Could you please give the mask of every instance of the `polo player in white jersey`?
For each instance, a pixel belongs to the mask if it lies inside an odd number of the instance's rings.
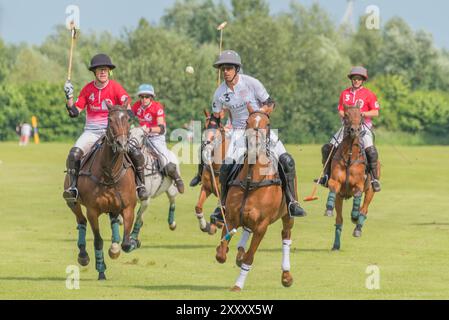
[[[213,114],[208,129],[217,129],[222,119],[223,110],[229,111],[231,118],[231,139],[224,163],[221,167],[220,176],[220,181],[222,188],[221,201],[224,207],[228,188],[228,177],[235,163],[243,163],[246,150],[246,140],[245,135],[246,123],[249,116],[249,112],[247,106],[249,104],[256,110],[263,108],[274,108],[275,103],[270,96],[260,81],[252,77],[239,73],[242,67],[242,63],[239,54],[231,50],[227,50],[222,52],[213,66],[220,69],[224,76],[224,81],[215,92],[212,110]],[[296,179],[295,162],[291,155],[287,153],[285,147],[273,131],[271,129],[270,136],[270,150],[282,168],[279,172],[284,183],[283,185],[287,201],[289,214],[293,217],[301,217],[307,215],[298,202]],[[223,219],[220,208],[217,208],[211,216],[211,223],[223,222]],[[206,149],[210,149],[213,132],[209,132],[207,136]]]

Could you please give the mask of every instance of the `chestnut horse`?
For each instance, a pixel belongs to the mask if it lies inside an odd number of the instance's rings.
[[[207,222],[204,217],[203,206],[208,197],[213,194],[218,197],[216,189],[217,187],[220,191],[219,176],[222,162],[224,161],[229,144],[229,140],[224,128],[221,124],[219,130],[216,130],[215,136],[213,141],[214,145],[211,157],[212,157],[212,170],[211,169],[210,164],[205,163],[203,166],[203,170],[201,178],[201,189],[198,201],[195,207],[195,210],[201,231],[207,232],[211,235],[216,234],[216,227]],[[205,117],[206,115],[205,129],[208,128],[211,117],[211,113],[204,111]],[[211,171],[215,172],[213,178]]]
[[[281,218],[283,223],[282,238],[283,247],[282,278],[282,284],[286,287],[291,287],[293,279],[290,273],[290,262],[291,230],[294,224],[294,219],[288,214],[285,197],[283,194],[282,183],[277,172],[278,164],[277,160],[272,158],[268,149],[270,133],[270,124],[269,115],[261,111],[255,111],[248,105],[250,114],[247,123],[246,139],[247,147],[247,155],[243,166],[235,181],[230,182],[225,208],[225,227],[222,234],[223,238],[217,249],[216,259],[220,263],[225,263],[229,243],[233,235],[239,227],[243,227],[243,236],[238,245],[238,251],[236,262],[241,269],[240,276],[231,291],[238,292],[242,290],[248,273],[253,263],[256,251],[267,230],[268,226]],[[253,232],[249,250],[245,252],[246,244],[250,236]]]
[[[329,214],[336,208],[336,225],[334,245],[332,250],[340,250],[341,244],[341,236],[343,221],[342,213],[343,199],[349,199],[354,196],[351,218],[356,227],[353,233],[353,237],[361,237],[362,232],[362,228],[367,217],[369,205],[373,198],[374,194],[371,183],[371,176],[367,172],[367,161],[365,153],[360,143],[360,136],[362,133],[362,118],[359,105],[355,106],[344,106],[344,135],[342,143],[338,147],[335,155],[333,158],[331,166],[331,176],[329,182],[329,194],[326,207]],[[365,194],[362,208],[360,208],[363,193]],[[380,177],[380,164],[378,164],[379,175]]]
[[[109,112],[108,119],[108,124],[105,137],[95,144],[93,149],[85,158],[81,166],[78,182],[79,199],[76,203],[68,205],[75,215],[78,223],[78,245],[79,249],[78,262],[83,266],[87,266],[90,260],[86,248],[86,219],[81,208],[81,204],[87,209],[87,216],[94,235],[94,241],[96,268],[99,274],[98,280],[106,280],[105,274],[106,266],[104,262],[103,247],[103,241],[100,234],[98,217],[103,213],[109,213],[111,219],[112,237],[112,243],[109,254],[112,259],[117,259],[120,254],[119,214],[123,217],[124,229],[124,236],[121,248],[127,253],[131,247],[130,234],[134,219],[134,210],[137,203],[136,186],[132,163],[127,154],[130,124],[127,112],[122,106],[114,106],[108,105]],[[64,186],[68,187],[69,180],[66,175]]]

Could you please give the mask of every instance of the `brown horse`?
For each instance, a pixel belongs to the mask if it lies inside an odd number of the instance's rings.
[[[117,259],[120,254],[119,215],[123,216],[124,230],[124,236],[121,248],[128,253],[133,245],[130,239],[130,234],[134,218],[134,209],[137,202],[135,178],[132,163],[127,154],[130,123],[126,109],[120,106],[108,106],[109,111],[108,120],[108,125],[105,137],[98,142],[90,153],[86,156],[81,165],[81,169],[78,180],[79,200],[73,204],[67,203],[75,215],[78,223],[78,243],[79,251],[78,262],[83,266],[87,266],[90,260],[86,248],[86,219],[81,208],[82,204],[87,210],[87,216],[94,235],[94,240],[96,268],[99,273],[98,280],[106,280],[105,273],[106,267],[103,254],[103,241],[100,234],[98,217],[103,213],[109,213],[111,218],[112,238],[112,243],[109,254],[112,259]],[[68,188],[69,180],[66,175],[64,187]]]
[[[253,263],[256,251],[267,230],[268,226],[281,218],[283,223],[282,237],[283,243],[282,283],[286,288],[292,285],[293,279],[290,273],[290,262],[289,257],[291,242],[291,230],[295,221],[288,214],[286,203],[282,188],[282,183],[277,172],[277,161],[269,156],[268,141],[270,134],[270,124],[269,115],[261,111],[255,111],[248,105],[250,113],[247,123],[246,139],[247,143],[247,155],[242,169],[238,175],[236,180],[231,182],[226,200],[225,221],[225,227],[222,234],[223,239],[217,249],[216,259],[220,263],[225,263],[228,250],[228,245],[233,235],[241,225],[244,229],[242,239],[238,245],[237,264],[241,269],[240,275],[232,291],[237,292],[242,290],[248,273]],[[245,248],[251,232],[253,233],[249,249],[246,253]]]
[[[367,172],[367,161],[365,153],[360,143],[360,136],[362,132],[362,118],[359,105],[355,106],[344,106],[345,110],[344,123],[344,137],[342,142],[338,147],[331,165],[331,176],[329,182],[329,194],[326,207],[328,212],[332,213],[334,207],[337,213],[336,220],[335,240],[334,241],[333,250],[340,250],[341,244],[341,236],[343,221],[342,213],[343,199],[348,199],[354,196],[351,218],[356,227],[353,233],[353,237],[361,237],[362,229],[368,213],[368,207],[373,198],[374,194],[371,183],[371,177]],[[363,193],[365,194],[362,208],[360,208]],[[380,177],[380,165],[378,162],[378,173]]]
[[[206,232],[212,235],[216,233],[216,227],[207,222],[204,217],[203,206],[208,197],[213,194],[218,197],[216,189],[217,187],[220,191],[219,177],[221,165],[224,160],[229,144],[229,140],[224,128],[221,124],[219,130],[216,130],[214,138],[214,148],[212,152],[212,170],[209,164],[203,164],[203,171],[201,177],[201,189],[198,201],[195,208],[196,215],[199,221],[201,231]],[[206,115],[205,129],[208,128],[211,117],[211,113],[204,111],[205,117]],[[215,172],[213,178],[211,171]]]

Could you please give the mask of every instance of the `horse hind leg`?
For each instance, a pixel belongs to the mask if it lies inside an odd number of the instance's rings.
[[[118,216],[120,215],[114,215],[111,213],[109,214],[111,225],[112,235],[111,246],[108,252],[109,255],[111,259],[116,259],[120,256],[121,250],[119,243],[120,243],[120,232],[119,228],[120,222]]]
[[[141,241],[138,239],[140,231],[143,226],[144,222],[143,221],[143,216],[149,205],[149,204],[150,199],[145,201],[141,202],[137,215],[136,220],[134,223],[133,229],[130,236],[130,240],[132,244],[130,250],[130,252],[136,249],[141,247]]]
[[[176,197],[172,196],[167,192],[167,195],[169,199],[170,204],[169,208],[168,217],[168,222],[169,228],[171,231],[175,231],[177,226],[175,219],[175,211],[176,209],[175,198]]]
[[[132,207],[128,207],[123,210],[124,226],[124,231],[122,244],[121,246],[123,250],[127,253],[129,253],[137,248],[138,248],[138,244],[136,240],[131,237],[131,232],[133,227],[134,217],[134,208]]]
[[[291,270],[290,261],[290,251],[292,243],[291,238],[291,229],[293,228],[294,220],[289,215],[285,215],[282,219],[283,223],[282,238],[282,248],[283,252],[282,259],[282,275],[281,282],[284,287],[291,287],[293,283],[293,278],[290,271]]]

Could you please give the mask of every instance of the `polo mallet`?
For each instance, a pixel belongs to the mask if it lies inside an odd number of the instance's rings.
[[[217,30],[220,31],[220,39],[219,50],[219,54],[223,53],[222,52],[223,40],[223,31],[224,29],[227,25],[227,21],[225,21],[217,27]],[[221,69],[218,69],[218,76],[217,83],[217,87],[220,85],[221,81]]]
[[[70,24],[71,36],[71,46],[70,50],[69,59],[68,73],[67,80],[70,81],[71,79],[72,68],[73,54],[74,47],[77,33],[76,28],[74,21],[73,20]]]
[[[304,198],[304,201],[307,202],[318,200],[318,197],[316,196],[315,195],[317,191],[318,186],[321,179],[324,175],[325,171],[325,169],[327,166],[328,162],[329,162],[333,151],[335,147],[334,143],[331,149],[331,150],[322,170],[320,176],[317,181],[314,185],[313,190],[310,196]]]
[[[221,196],[216,182],[215,175],[213,169],[212,162],[209,158],[209,162],[208,164],[210,168],[212,179],[213,185],[216,191],[217,196],[219,200],[220,209],[222,214],[225,226],[227,233],[225,237],[221,240],[221,242],[225,241],[229,241],[233,235],[237,233],[237,231],[235,228],[230,231],[229,230],[224,211],[223,206],[221,202]]]
[[[307,202],[314,201],[318,199],[317,195],[316,197],[315,195],[317,191],[317,188],[321,179],[324,175],[324,172],[327,165],[330,160],[333,151],[335,147],[335,144],[332,144],[332,147],[328,157],[323,167],[323,169],[319,178],[315,184],[311,195],[305,198],[304,199],[303,201]],[[332,137],[338,142],[338,141],[343,131],[341,131],[336,139],[335,138],[335,136]]]

